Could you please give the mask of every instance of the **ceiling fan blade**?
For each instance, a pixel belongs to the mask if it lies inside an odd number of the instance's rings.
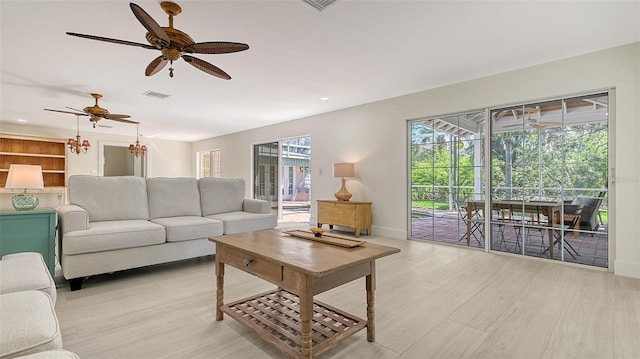
[[[539,112],[539,110],[538,108],[530,107],[526,107],[523,109],[519,108],[515,111],[527,113],[532,114],[530,113],[535,113]]]
[[[183,55],[182,58],[188,63],[200,70],[211,75],[221,78],[222,79],[229,80],[232,78],[228,74],[219,68],[207,62],[197,58],[187,55]]]
[[[242,51],[249,49],[248,45],[243,43],[227,42],[205,42],[201,43],[198,43],[186,46],[182,51],[189,53],[214,54],[232,53]]]
[[[113,121],[125,123],[135,124],[139,124],[139,122],[118,117],[114,118],[108,117],[106,119]]]
[[[80,112],[86,115],[89,115],[83,110],[78,110],[80,109],[73,108],[66,106],[66,108],[76,111]]]
[[[89,39],[107,42],[126,45],[139,47],[156,50],[154,46],[123,40],[114,39],[110,38],[96,36],[69,32],[66,32],[66,34],[73,36]]]
[[[113,120],[117,119],[128,118],[132,117],[130,115],[120,114],[114,114],[110,113],[106,115],[105,114],[104,118]]]
[[[45,109],[43,110],[49,111],[63,113],[76,115],[81,116],[87,116],[87,114],[83,113],[79,113],[67,111],[59,110],[49,109]]]
[[[515,124],[502,126],[502,128],[524,128],[524,124],[520,123],[521,124]]]
[[[545,127],[550,127],[557,126],[561,125],[561,123],[556,121],[549,121],[547,122],[534,122],[530,123],[530,126],[533,128],[540,130],[547,128]]]
[[[508,110],[503,110],[505,111],[501,111],[495,115],[495,119],[497,120],[503,118],[503,117],[512,116],[512,112]]]
[[[139,6],[133,3],[130,3],[130,7],[132,11],[140,23],[154,36],[158,39],[159,43],[162,47],[168,47],[170,43],[170,39],[162,27],[147,13]]]
[[[155,74],[164,68],[168,62],[168,60],[162,55],[153,60],[147,67],[145,71],[145,75],[147,76],[151,76]]]

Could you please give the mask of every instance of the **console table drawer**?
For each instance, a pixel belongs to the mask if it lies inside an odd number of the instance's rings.
[[[255,254],[251,254],[237,249],[225,247],[216,254],[225,263],[257,276],[273,283],[281,282],[283,277],[283,270],[282,266],[256,257]]]

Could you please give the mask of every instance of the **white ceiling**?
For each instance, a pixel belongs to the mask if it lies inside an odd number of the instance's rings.
[[[174,18],[174,27],[188,33],[196,42],[230,41],[250,44],[250,50],[231,54],[195,56],[221,68],[233,78],[227,81],[205,74],[181,60],[174,63],[175,78],[168,78],[168,67],[151,77],[144,77],[144,70],[151,60],[160,55],[158,51],[66,36],[67,31],[144,43],[146,31],[132,13],[126,1],[1,1],[0,125],[26,119],[26,124],[75,129],[76,121],[73,115],[49,112],[42,109],[82,108],[94,104],[88,93],[96,92],[104,95],[99,104],[113,113],[132,115],[131,120],[140,121],[140,133],[147,137],[186,141],[194,141],[340,109],[626,44],[640,41],[640,1],[495,1],[373,1],[339,0],[321,12],[299,0],[269,1],[178,1],[183,12]],[[157,1],[135,1],[162,26],[168,26],[168,20]],[[113,128],[98,128],[94,131],[135,136],[135,126],[105,120],[101,123]],[[169,98],[161,100],[143,96],[146,90],[169,94]],[[87,117],[82,117],[81,131],[93,131]]]

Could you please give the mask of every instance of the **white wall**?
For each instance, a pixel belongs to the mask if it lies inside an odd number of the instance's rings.
[[[373,233],[396,238],[407,238],[407,120],[532,101],[615,88],[615,100],[610,109],[611,129],[614,141],[610,154],[616,160],[610,166],[615,169],[615,182],[610,185],[609,205],[615,219],[610,225],[615,274],[640,278],[640,240],[637,228],[637,205],[640,201],[640,90],[640,42],[630,45],[616,48],[421,92],[351,108],[197,142],[192,145],[192,155],[199,151],[217,148],[222,149],[221,172],[223,177],[251,178],[251,150],[252,144],[299,136],[311,135],[312,156],[311,161],[312,203],[318,199],[331,199],[340,185],[339,180],[332,177],[331,168],[333,162],[355,162],[357,178],[349,179],[347,185],[355,200],[373,201]],[[311,223],[315,221],[316,206],[312,206]],[[251,193],[251,184],[248,180],[246,193]]]

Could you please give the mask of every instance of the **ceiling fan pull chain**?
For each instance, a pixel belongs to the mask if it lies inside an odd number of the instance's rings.
[[[174,69],[173,70],[172,65],[173,61],[171,59],[170,62],[169,75],[172,79],[174,75],[173,73]]]

